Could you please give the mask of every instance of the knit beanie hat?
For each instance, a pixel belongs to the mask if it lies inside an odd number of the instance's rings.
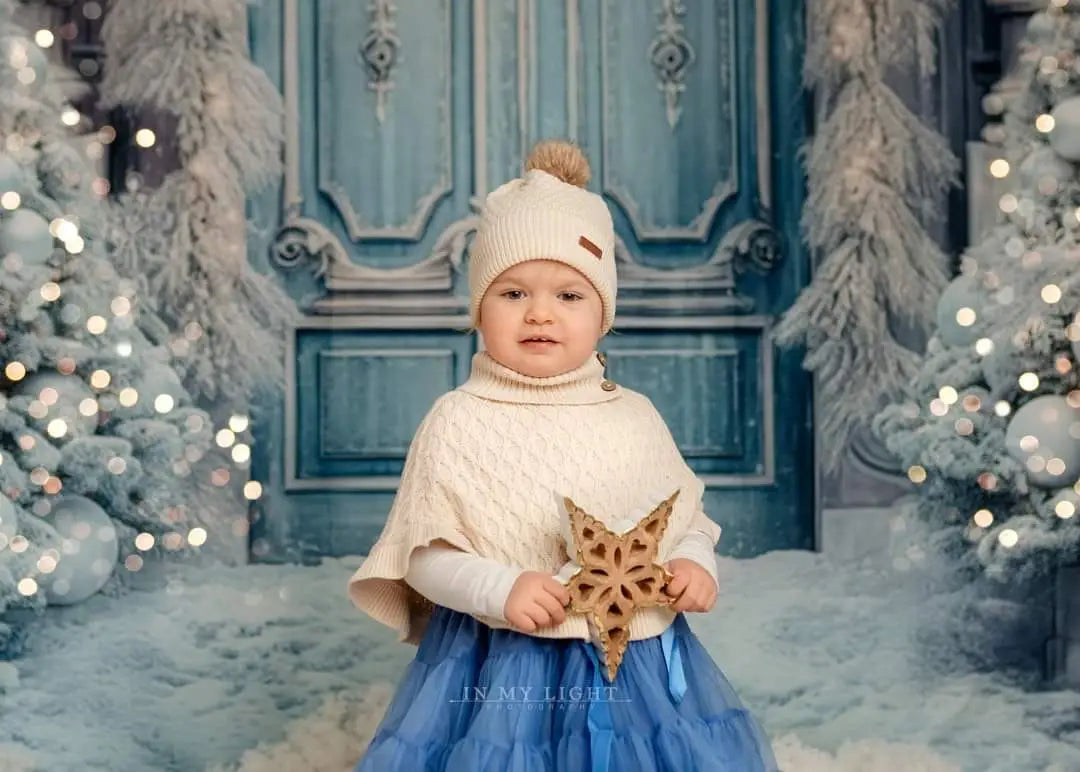
[[[614,229],[611,214],[602,197],[583,188],[591,176],[588,161],[578,146],[562,141],[544,141],[535,146],[525,163],[526,175],[502,185],[486,197],[471,250],[469,267],[470,315],[473,325],[478,325],[480,304],[489,286],[506,269],[528,260],[545,259],[561,262],[579,271],[590,281],[600,296],[603,306],[602,335],[610,330],[614,321],[617,284],[614,254]]]

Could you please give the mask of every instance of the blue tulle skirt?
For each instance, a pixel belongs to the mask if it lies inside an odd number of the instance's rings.
[[[469,770],[499,772],[616,772],[621,770],[699,772],[775,772],[777,768],[767,738],[680,613],[665,635],[631,642],[613,683],[607,683],[592,643],[580,640],[540,638],[509,630],[490,628],[470,616],[437,605],[416,654],[366,752],[356,768],[360,772]]]

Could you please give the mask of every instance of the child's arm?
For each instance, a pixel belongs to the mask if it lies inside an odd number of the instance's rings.
[[[505,621],[504,607],[513,585],[522,572],[491,559],[483,558],[453,548],[440,540],[414,551],[409,558],[409,568],[404,580],[419,593],[434,603],[466,614],[483,616]]]
[[[667,559],[686,558],[701,566],[707,571],[719,588],[718,574],[714,538],[711,534],[703,530],[689,530],[675,547]]]

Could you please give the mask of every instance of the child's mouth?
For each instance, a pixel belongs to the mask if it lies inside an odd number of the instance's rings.
[[[521,345],[531,349],[536,349],[543,350],[557,345],[557,342],[549,338],[539,338],[530,338],[520,341]]]

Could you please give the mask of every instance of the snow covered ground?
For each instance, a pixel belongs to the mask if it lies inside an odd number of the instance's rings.
[[[394,685],[414,650],[348,606],[343,584],[360,559],[329,560],[317,567],[178,568],[167,586],[114,598],[97,596],[81,606],[55,612],[34,633],[31,652],[15,663],[0,663],[0,772],[91,770],[207,770],[212,772],[335,771],[349,770],[376,726]],[[724,591],[713,613],[690,616],[691,624],[774,739],[777,754],[787,772],[953,772],[1072,772],[1080,769],[1080,692],[1025,691],[999,678],[962,670],[939,651],[931,663],[913,635],[920,616],[935,608],[893,566],[837,565],[820,555],[783,551],[744,561],[720,559]]]

